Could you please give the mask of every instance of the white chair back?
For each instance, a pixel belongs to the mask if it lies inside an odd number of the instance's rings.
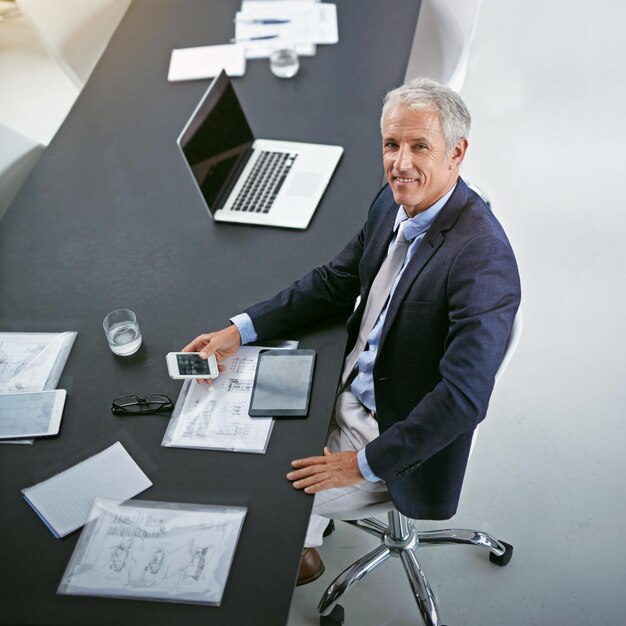
[[[496,383],[508,365],[519,343],[521,337],[523,325],[522,311],[520,305],[514,319],[510,335],[506,346],[504,358],[497,371],[495,377]]]
[[[466,78],[469,55],[482,0],[422,0],[413,44],[405,77],[405,82],[417,77],[428,77],[448,86],[456,91],[460,91]]]
[[[130,4],[130,0],[16,0],[19,8],[35,27],[46,50],[79,88],[83,86],[108,43],[110,38]]]
[[[496,384],[509,363],[519,343],[521,336],[523,324],[521,305],[517,311],[516,315],[514,319],[510,334],[505,351],[504,357],[495,375],[495,382]],[[475,447],[480,425],[475,428],[472,439],[469,455],[470,458],[472,455]]]
[[[5,125],[0,123],[0,220],[43,151],[43,146]]]

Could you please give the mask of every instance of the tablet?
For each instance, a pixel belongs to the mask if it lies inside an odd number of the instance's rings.
[[[0,439],[12,439],[50,436],[58,434],[66,395],[66,390],[51,390],[49,391],[9,393],[0,393]]]
[[[249,410],[250,417],[303,417],[307,415],[312,384],[315,359],[315,350],[263,350],[259,355]]]

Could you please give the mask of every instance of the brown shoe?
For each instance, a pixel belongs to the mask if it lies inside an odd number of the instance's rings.
[[[305,548],[302,554],[298,576],[296,586],[300,586],[312,582],[318,578],[323,574],[325,567],[316,549],[314,548]]]

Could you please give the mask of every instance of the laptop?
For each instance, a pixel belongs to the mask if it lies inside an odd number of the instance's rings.
[[[216,221],[301,229],[306,229],[341,157],[344,148],[338,146],[256,139],[248,123],[231,82],[223,71],[213,81],[183,130],[177,142],[209,212]]]

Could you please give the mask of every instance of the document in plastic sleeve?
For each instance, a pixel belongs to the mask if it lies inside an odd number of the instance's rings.
[[[90,515],[61,581],[58,592],[62,594],[94,596],[214,605],[220,604],[247,509],[240,507],[141,501],[118,502],[96,498]]]
[[[189,380],[184,383],[162,443],[166,447],[184,447],[226,450],[253,453],[265,453],[274,422],[273,418],[249,418],[248,411],[259,352],[269,347],[243,346],[232,356],[220,363],[226,369],[210,384]],[[287,342],[282,347],[297,347],[297,342]]]

